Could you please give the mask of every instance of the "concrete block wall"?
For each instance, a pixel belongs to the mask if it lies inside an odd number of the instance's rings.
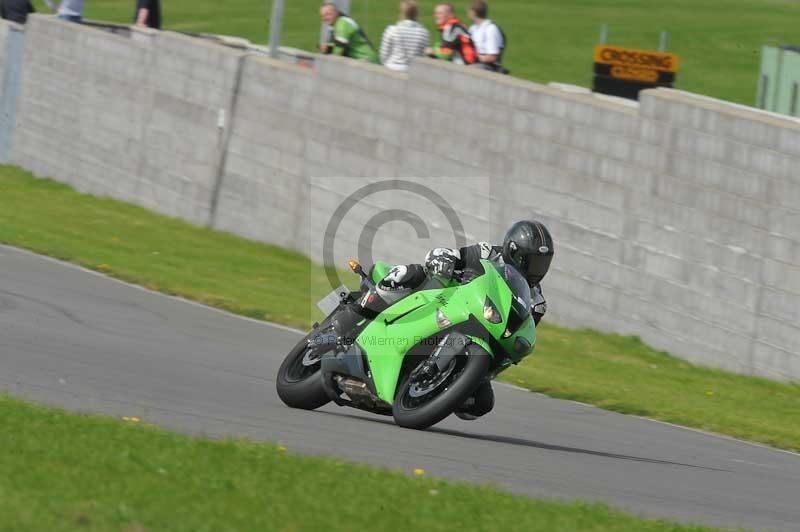
[[[249,56],[244,60],[237,101],[231,117],[233,129],[228,144],[214,223],[215,227],[248,237],[290,247],[301,241],[306,214],[302,207],[306,192],[306,168],[315,158],[315,147],[306,133],[314,128],[314,124],[307,112],[311,104],[313,75],[310,70],[292,66],[263,57]]]
[[[800,238],[800,121],[679,91],[653,91],[642,99],[641,116],[659,131],[672,159],[662,178],[664,194],[672,187],[670,198],[691,208],[698,218],[694,232],[703,240],[694,255],[709,272],[703,286],[704,293],[716,295],[743,312],[738,320],[729,320],[741,331],[748,331],[749,349],[742,355],[744,367],[755,373],[779,378],[800,376],[800,335],[797,327],[800,307],[800,256],[796,252]],[[730,297],[737,292],[725,285],[740,285],[738,297]],[[689,276],[700,270],[691,266]]]
[[[214,226],[249,237],[295,248],[321,261],[325,233],[334,211],[348,196],[367,184],[386,178],[413,178],[419,175],[404,169],[407,113],[406,94],[408,76],[375,66],[333,57],[316,58],[314,71],[259,56],[249,56],[245,61],[233,118],[233,130],[227,150]],[[390,208],[399,209],[415,203],[414,212],[425,219],[447,224],[435,203],[421,201],[417,194],[394,190],[366,198],[355,211],[343,217],[336,233],[336,260],[340,267],[357,253],[359,234],[374,216]],[[395,222],[380,226],[382,238],[374,242],[374,257],[397,262],[420,261],[431,246],[454,243],[451,229],[434,229],[421,239],[408,223]],[[455,210],[474,213],[469,197],[449,199]],[[477,219],[464,214],[464,232],[479,235]],[[438,183],[437,189],[451,188],[445,183]]]
[[[231,119],[235,90],[245,53],[239,50],[169,32],[155,32],[151,42],[152,54],[152,68],[147,72],[150,98],[148,106],[149,115],[143,118],[144,156],[140,164],[138,175],[143,188],[135,194],[161,206],[162,212],[198,223],[209,223],[214,191],[222,163],[226,137],[231,132]]]
[[[5,72],[6,61],[7,55],[6,51],[8,46],[7,44],[9,32],[14,25],[14,23],[4,19],[0,19],[0,43],[2,43],[2,46],[0,46],[0,72]]]
[[[796,122],[673,91],[651,91],[643,96],[641,107],[430,61],[418,61],[407,76],[348,61],[320,57],[313,74],[297,69],[308,106],[285,126],[285,120],[262,116],[261,128],[288,127],[299,154],[303,145],[304,169],[296,165],[308,188],[280,197],[286,212],[295,213],[291,222],[272,211],[261,219],[282,218],[279,231],[255,227],[247,235],[295,247],[321,260],[321,237],[333,212],[351,191],[378,178],[417,177],[431,182],[457,177],[466,185],[446,198],[466,222],[468,240],[499,239],[507,225],[522,217],[544,219],[558,239],[558,255],[546,284],[552,319],[560,323],[638,335],[651,344],[700,363],[778,378],[799,378],[796,346],[800,333],[792,323],[797,293],[785,288],[786,276],[792,276],[800,226],[792,216]],[[409,227],[382,228],[383,239],[375,243],[374,254],[398,262],[417,261],[438,237],[453,239],[445,230],[420,241]],[[364,212],[344,219],[336,244],[352,245],[371,215],[394,206],[390,199],[377,197],[362,204]],[[286,68],[262,62],[260,91],[282,93]],[[276,189],[274,182],[258,180],[268,197]],[[307,237],[286,234],[285,227],[302,227]],[[784,260],[769,258],[767,242]],[[413,207],[435,218],[436,212],[417,204]],[[239,211],[242,222],[251,216]]]
[[[91,193],[136,199],[124,189],[134,182],[144,146],[142,126],[147,110],[145,73],[150,63],[150,47],[97,30],[83,29],[76,31],[72,25],[49,17],[31,16],[26,29],[26,44],[23,73],[22,99],[19,104],[17,132],[12,160],[39,175],[49,176]]]
[[[176,34],[136,30],[127,36],[60,21],[52,17],[33,15],[28,21],[22,88],[13,161],[33,171],[74,185],[79,190],[131,201],[157,211],[199,223],[209,222],[212,193],[220,168],[225,136],[242,52]]]
[[[649,344],[699,363],[781,379],[800,379],[800,121],[674,90],[644,91],[639,104],[574,92],[428,60],[416,61],[407,75],[339,58],[315,57],[313,70],[176,34],[134,31],[127,37],[34,16],[30,22],[14,160],[38,174],[69,182],[81,189],[133,201],[162,212],[266,242],[291,247],[321,261],[325,232],[338,207],[356,190],[388,179],[411,189],[370,194],[342,219],[335,238],[340,267],[366,240],[375,258],[404,263],[421,260],[430,247],[488,239],[498,241],[506,227],[519,218],[536,217],[547,223],[557,242],[556,259],[545,283],[551,321],[641,336]],[[385,223],[382,213],[406,210],[429,223],[420,235],[409,217]],[[457,212],[463,225],[456,236],[442,211],[445,202]],[[420,185],[443,195],[421,198]]]
[[[0,20],[0,62],[0,162],[5,163],[9,161],[11,148],[16,128],[16,110],[18,98],[19,80],[21,76],[21,52],[24,46],[24,30],[23,26],[4,20]]]
[[[315,81],[313,97],[309,112],[314,121],[313,129],[308,131],[309,141],[314,147],[307,157],[309,182],[307,248],[305,252],[319,260],[326,229],[333,213],[330,208],[340,206],[349,195],[368,184],[389,179],[414,183],[409,190],[401,190],[402,185],[364,197],[355,209],[342,218],[336,234],[336,262],[341,265],[358,250],[359,238],[363,231],[380,231],[380,238],[373,240],[372,257],[399,263],[420,262],[431,247],[455,244],[453,232],[446,220],[436,197],[423,197],[412,189],[416,184],[441,195],[451,189],[446,179],[451,176],[440,172],[435,183],[419,178],[426,177],[406,167],[408,144],[417,133],[408,124],[408,113],[411,108],[408,76],[377,66],[334,57],[325,57],[315,61]],[[411,212],[427,222],[427,233],[419,236],[410,223],[398,221],[388,222],[385,226],[375,217],[388,210]],[[462,214],[463,232],[475,234],[476,224],[469,208],[470,198],[462,194],[447,198],[449,205]]]
[[[411,112],[419,119],[420,141],[418,149],[434,153],[424,159],[428,164],[435,158],[445,162],[451,157],[471,165],[468,171],[490,176],[493,186],[492,209],[486,223],[486,236],[499,241],[505,228],[517,219],[534,217],[545,221],[557,239],[557,256],[546,284],[552,318],[563,324],[587,326],[642,335],[648,332],[635,309],[642,307],[638,292],[659,288],[632,261],[634,254],[624,240],[634,228],[627,215],[633,195],[649,193],[654,172],[646,158],[651,148],[639,139],[637,111],[628,105],[563,91],[527,82],[438,65],[431,62],[420,62],[411,69],[412,83],[408,96],[424,108],[427,95],[449,94],[445,103],[431,97],[428,105],[435,108]],[[468,136],[468,145],[453,138],[453,130]],[[630,279],[649,284],[645,287],[630,286]],[[449,144],[437,142],[438,137],[448,139]],[[661,332],[651,331],[651,340]]]
[[[546,284],[552,318],[567,325],[588,326],[641,336],[647,342],[700,363],[778,378],[800,378],[796,293],[790,290],[796,273],[794,250],[800,231],[795,188],[800,172],[796,154],[800,147],[800,122],[677,91],[649,91],[643,95],[640,110],[617,102],[424,61],[412,66],[409,97],[416,109],[410,111],[413,149],[426,150],[425,165],[442,164],[451,157],[492,178],[497,202],[489,221],[494,239],[515,219],[533,215],[548,223],[558,242],[558,255]],[[771,259],[766,243],[781,247],[782,262]],[[460,141],[446,135],[450,127],[465,134]],[[764,274],[770,266],[773,274],[768,282]],[[446,103],[435,95],[448,94]]]

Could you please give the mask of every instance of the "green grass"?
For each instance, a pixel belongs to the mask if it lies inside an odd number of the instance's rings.
[[[119,530],[124,532],[185,531],[342,531],[447,530],[592,531],[703,532],[712,528],[635,518],[601,504],[548,502],[515,496],[493,488],[421,478],[410,478],[401,472],[354,465],[334,459],[297,456],[279,446],[240,440],[216,441],[194,438],[107,417],[75,414],[0,397],[0,531],[100,531]]]
[[[508,372],[504,380],[519,386],[554,397],[580,401],[625,414],[638,415],[764,443],[776,447],[800,451],[800,385],[741,375],[692,364],[646,345],[638,338],[602,333],[590,330],[574,330],[545,325],[538,331],[536,350],[533,357]]]
[[[590,86],[592,47],[597,41],[601,24],[609,24],[611,44],[657,49],[661,30],[669,31],[669,49],[680,55],[682,64],[677,80],[678,88],[750,105],[755,104],[760,49],[763,44],[800,44],[797,22],[800,17],[800,4],[789,0],[670,0],[659,2],[636,0],[565,0],[558,2],[539,0],[492,0],[490,15],[505,29],[509,44],[506,56],[507,65],[515,76],[542,82],[557,81]],[[260,0],[170,0],[163,3],[165,29],[239,35],[258,43],[267,42],[271,2]],[[282,44],[313,50],[319,35],[318,0],[290,0],[286,4]],[[383,29],[395,19],[397,2],[393,0],[352,0],[353,15],[365,28],[373,42],[379,43]],[[129,0],[94,0],[86,5],[86,17],[128,23],[133,18],[133,2]],[[421,21],[433,30],[431,15],[434,0],[420,1]],[[465,15],[468,0],[455,2],[460,14]],[[37,9],[44,11],[42,0],[35,0]]]
[[[77,193],[63,184],[37,179],[16,167],[0,167],[0,241],[66,260],[167,293],[179,295],[245,315],[306,328],[317,316],[312,310],[314,302],[329,290],[320,268],[300,254],[167,218],[128,204]],[[502,376],[509,382],[557,397],[579,400],[624,413],[643,415],[786,448],[800,451],[800,385],[775,382],[696,366],[650,348],[637,339],[589,331],[576,331],[545,324],[539,329],[536,353]]]
[[[78,264],[157,291],[186,297],[239,314],[299,327],[308,327],[316,313],[314,302],[330,290],[321,268],[313,264],[303,255],[280,247],[261,244],[225,233],[199,228],[181,220],[155,215],[139,207],[106,198],[76,194],[69,188],[53,181],[35,180],[29,174],[7,167],[0,167],[0,241]]]

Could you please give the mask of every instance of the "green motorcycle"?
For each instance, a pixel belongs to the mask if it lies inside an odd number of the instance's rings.
[[[517,270],[501,260],[480,260],[480,270],[471,270],[451,279],[431,275],[415,290],[385,291],[378,284],[390,270],[390,264],[378,261],[367,274],[355,260],[350,262],[351,269],[361,277],[361,291],[353,293],[342,287],[326,298],[334,309],[284,359],[277,376],[277,392],[283,402],[292,408],[315,409],[331,402],[393,417],[399,426],[424,430],[457,411],[486,379],[491,379],[532,352],[536,335],[531,309],[531,291],[525,279]]]

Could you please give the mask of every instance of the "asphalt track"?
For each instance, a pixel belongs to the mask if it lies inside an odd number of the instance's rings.
[[[300,338],[294,330],[238,317],[127,285],[82,269],[0,245],[0,389],[22,397],[77,410],[136,416],[174,429],[210,435],[237,435],[280,442],[299,453],[336,455],[350,460],[404,469],[423,468],[431,475],[478,482],[491,482],[516,492],[538,497],[601,500],[642,515],[764,530],[800,530],[800,456],[531,393],[499,385],[495,412],[474,423],[452,418],[425,432],[399,429],[387,418],[333,406],[312,413],[288,409],[277,398],[273,380],[282,357]]]

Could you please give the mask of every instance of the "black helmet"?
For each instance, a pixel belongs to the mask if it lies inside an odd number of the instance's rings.
[[[545,276],[549,268],[554,252],[553,240],[548,230],[541,222],[524,220],[516,223],[509,229],[504,238],[502,254],[505,262],[514,266],[526,279],[531,286],[538,284]]]

